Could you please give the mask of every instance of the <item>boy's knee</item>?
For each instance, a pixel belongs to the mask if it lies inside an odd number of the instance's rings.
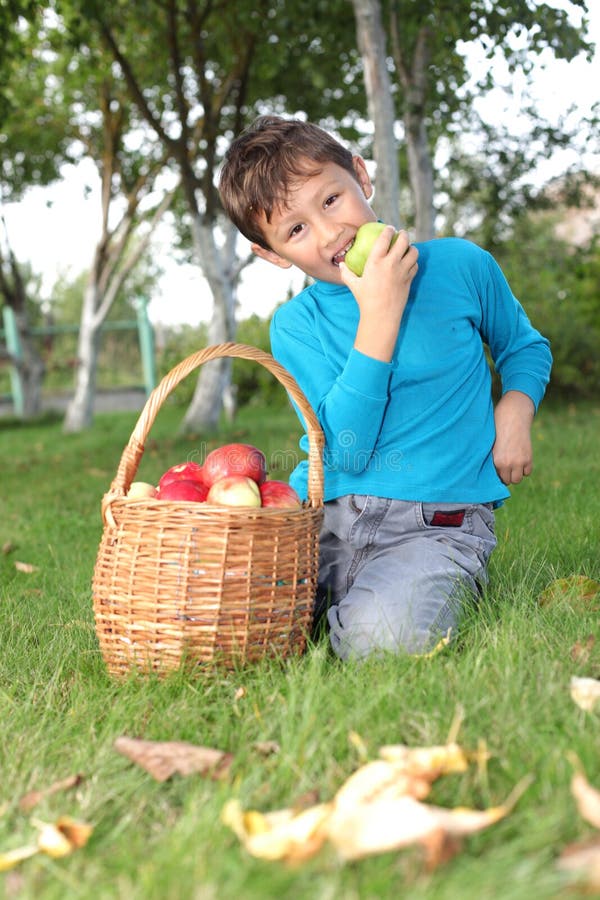
[[[389,610],[384,614],[374,615],[371,608],[368,615],[344,608],[344,604],[331,607],[327,614],[330,630],[330,640],[333,650],[342,660],[363,659],[372,655],[388,653],[418,655],[426,653],[434,649],[440,641],[456,631],[459,617],[459,605],[451,601],[445,601],[435,609],[422,608],[416,613],[409,611],[408,615],[390,615]]]

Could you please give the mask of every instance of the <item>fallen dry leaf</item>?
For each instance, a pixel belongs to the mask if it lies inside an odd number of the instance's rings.
[[[38,830],[39,834],[35,845],[28,845],[0,854],[0,872],[7,871],[27,859],[39,853],[43,853],[53,858],[61,858],[84,846],[93,832],[93,826],[86,823],[79,822],[67,816],[62,816],[54,823],[49,823],[34,819],[32,823]]]
[[[15,561],[14,564],[16,570],[23,573],[30,574],[36,571],[38,571],[38,567],[26,562],[19,561]]]
[[[93,832],[93,826],[74,820],[67,816],[62,816],[54,823],[47,823],[32,819],[32,823],[38,828],[39,832],[37,844],[40,851],[54,858],[61,858],[84,846]]]
[[[440,832],[456,839],[480,831],[504,817],[510,811],[503,805],[485,810],[466,809],[462,808],[450,809],[429,805],[410,796],[382,797],[375,802],[356,807],[353,812],[346,808],[341,816],[332,816],[328,824],[328,837],[344,860],[350,860],[398,849],[417,843],[422,844]]]
[[[7,555],[14,551],[18,547],[15,543],[9,540],[5,542],[2,546],[2,554]]]
[[[176,774],[187,776],[193,774],[203,774],[215,779],[227,778],[233,759],[233,754],[219,750],[195,745],[185,742],[161,742],[136,739],[123,736],[116,739],[114,746],[116,750],[147,771],[158,781],[164,781]]]
[[[17,848],[0,854],[0,872],[6,872],[24,860],[33,856],[39,852],[39,848],[34,845],[30,845]]]
[[[46,797],[61,791],[70,789],[79,785],[83,779],[83,775],[77,774],[55,782],[45,789],[29,792],[22,797],[19,802],[19,806],[21,810],[26,812],[32,809]]]
[[[573,662],[582,664],[588,661],[595,644],[595,636],[591,634],[583,641],[576,641],[570,652],[570,656]]]
[[[575,609],[585,610],[596,609],[600,603],[600,582],[583,575],[574,575],[557,579],[548,585],[538,598],[540,605],[551,605],[566,601]]]
[[[595,836],[589,840],[570,844],[563,850],[557,861],[559,869],[575,875],[582,886],[588,891],[600,891],[600,836]]]
[[[583,772],[578,771],[572,776],[571,785],[571,792],[575,800],[579,813],[584,820],[595,827],[600,829],[600,792],[590,784]]]
[[[351,860],[416,844],[424,847],[429,867],[439,865],[457,851],[461,838],[494,824],[509,813],[525,786],[519,785],[504,804],[484,810],[462,808],[448,809],[422,802],[430,791],[432,781],[441,774],[464,771],[468,764],[466,754],[456,745],[450,744],[444,747],[412,748],[398,745],[382,748],[380,753],[389,757],[365,763],[344,782],[331,802],[317,804],[300,812],[288,808],[264,814],[256,811],[243,812],[238,801],[230,800],[223,812],[223,821],[232,828],[250,853],[261,858],[297,862],[309,858],[319,851],[327,840],[343,860]]]
[[[251,855],[262,859],[275,860],[284,859],[289,862],[299,862],[312,856],[320,850],[326,838],[326,833],[323,829],[331,810],[331,804],[319,804],[297,813],[292,809],[285,809],[263,814],[255,811],[243,812],[238,800],[230,800],[223,809],[222,821],[231,828]]]
[[[451,638],[452,628],[449,628],[446,635],[438,641],[438,642],[430,651],[416,655],[420,658],[426,659],[427,658],[431,658],[437,655],[450,644]]]
[[[456,742],[451,744],[427,747],[409,747],[405,745],[386,745],[380,748],[379,755],[385,760],[393,764],[395,768],[408,774],[418,775],[433,780],[440,776],[445,774],[466,772],[468,765],[467,754]]]
[[[280,752],[280,745],[275,741],[266,740],[268,741],[257,741],[253,743],[253,747],[261,756],[268,756],[276,754]]]
[[[600,698],[600,681],[592,678],[572,676],[570,682],[570,690],[571,696],[575,703],[582,709],[586,711],[592,711],[594,707]]]

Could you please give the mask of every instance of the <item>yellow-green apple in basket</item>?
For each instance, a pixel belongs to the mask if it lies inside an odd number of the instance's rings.
[[[261,507],[260,489],[256,481],[249,477],[240,475],[230,475],[219,479],[212,484],[205,499],[207,503],[223,506],[242,507]]]
[[[157,490],[155,486],[149,483],[140,481],[132,482],[126,496],[127,500],[146,499],[151,499],[157,497]]]

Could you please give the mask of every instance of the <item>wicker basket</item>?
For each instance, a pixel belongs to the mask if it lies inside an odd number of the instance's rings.
[[[294,379],[266,352],[240,343],[214,345],[186,358],[162,379],[147,401],[121,457],[117,473],[101,504],[104,527],[93,576],[93,599],[96,631],[104,660],[111,675],[122,676],[132,669],[162,674],[186,664],[220,663],[229,668],[267,656],[283,657],[303,653],[312,618],[318,565],[318,540],[323,514],[323,435],[315,415]],[[161,404],[181,380],[205,362],[222,357],[235,357],[258,362],[273,374],[295,401],[305,420],[309,442],[308,500],[299,508],[232,508],[197,502],[124,499],[143,455],[144,444]]]

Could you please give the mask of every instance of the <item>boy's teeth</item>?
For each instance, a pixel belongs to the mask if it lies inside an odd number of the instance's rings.
[[[332,261],[335,265],[339,265],[340,262],[344,260],[346,254],[352,246],[355,240],[351,240],[345,248],[334,255]]]

